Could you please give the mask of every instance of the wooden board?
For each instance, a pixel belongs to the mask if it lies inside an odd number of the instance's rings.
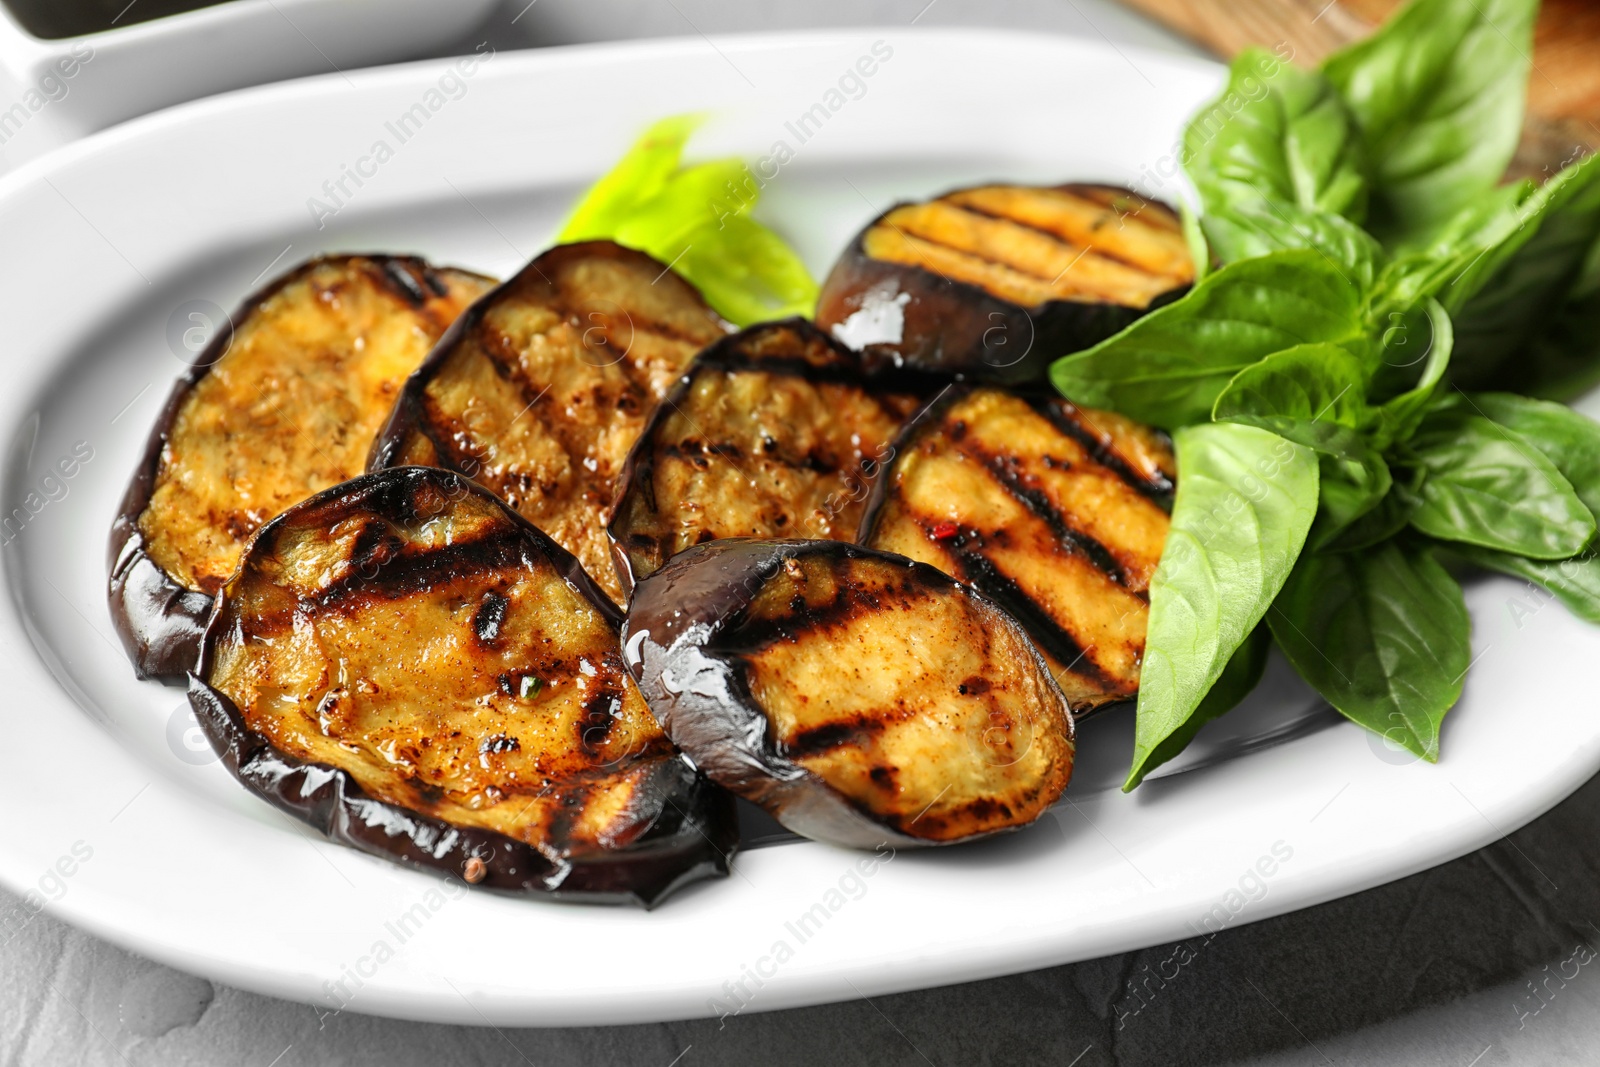
[[[1529,83],[1528,117],[1520,150],[1510,170],[1514,176],[1547,176],[1578,153],[1600,150],[1600,5],[1591,0],[1544,0],[1536,30],[1533,73]],[[1400,4],[1396,0],[1200,0],[1122,0],[1127,5],[1141,11],[1226,58],[1251,45],[1275,46],[1287,41],[1300,65],[1314,65],[1330,52],[1365,36]]]

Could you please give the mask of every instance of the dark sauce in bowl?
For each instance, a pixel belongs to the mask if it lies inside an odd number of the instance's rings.
[[[27,32],[41,39],[61,39],[105,31],[216,5],[227,0],[134,0],[130,5],[129,0],[0,0]]]

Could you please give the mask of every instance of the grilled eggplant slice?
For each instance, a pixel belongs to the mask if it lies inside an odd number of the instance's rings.
[[[802,318],[751,327],[704,350],[653,413],[625,465],[608,529],[619,579],[626,590],[684,548],[717,538],[794,536],[848,540],[854,536],[873,475],[901,424],[919,407],[929,388],[901,374],[895,381],[870,381],[861,374],[859,358]]]
[[[119,510],[109,541],[110,603],[113,620],[139,676],[179,680],[196,665],[200,635],[217,589],[231,575],[248,539],[261,525],[299,500],[362,472],[374,434],[383,425],[403,383],[458,314],[494,281],[465,271],[432,267],[420,259],[379,255],[315,258],[245,300],[230,329],[219,332],[174,389]]]
[[[816,322],[871,359],[1001,383],[1041,380],[1051,360],[1103,341],[1147,311],[1179,297],[1194,281],[1193,265],[1178,217],[1170,208],[1125,188],[1071,184],[1052,187],[989,185],[954,191],[929,202],[899,204],[867,226],[848,247],[822,286]]]
[[[487,492],[454,472],[410,466],[364,475],[299,504],[263,527],[218,600],[190,692],[197,717],[231,770],[250,789],[344,844],[502,890],[651,905],[679,884],[725,872],[737,839],[731,799],[697,775],[664,737],[623,666],[617,635],[620,613],[569,554]]]
[[[621,598],[605,531],[608,509],[627,454],[651,412],[697,352],[733,329],[707,306],[693,287],[655,259],[605,240],[558,246],[543,254],[464,315],[408,383],[372,453],[371,469],[413,463],[461,471],[490,489],[573,554],[612,597]]]
[[[627,663],[666,732],[712,780],[763,807],[792,832],[853,847],[943,845],[1013,829],[1033,821],[1058,798],[1070,778],[1074,752],[1074,725],[1065,699],[1021,627],[994,603],[925,564],[835,541],[726,539],[695,546],[674,557],[635,587],[623,633]]]
[[[857,540],[864,545],[918,559],[971,584],[1002,605],[1026,627],[1079,716],[1136,695],[1148,613],[1148,588],[1167,534],[1174,464],[1168,441],[1160,434],[1115,414],[1078,408],[1061,398],[1019,396],[999,389],[964,386],[949,390],[907,426],[870,499]]]

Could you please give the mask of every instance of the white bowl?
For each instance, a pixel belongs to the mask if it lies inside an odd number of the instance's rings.
[[[44,40],[29,33],[0,0],[0,173],[64,143],[123,120],[176,103],[243,86],[407,58],[433,45],[458,39],[485,18],[498,0],[228,0],[210,7],[70,38]]]

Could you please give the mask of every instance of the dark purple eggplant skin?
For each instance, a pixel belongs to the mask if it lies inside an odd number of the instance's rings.
[[[873,259],[864,250],[863,241],[875,218],[851,241],[821,286],[815,319],[818,326],[831,332],[863,307],[863,298],[902,303],[903,329],[899,344],[870,343],[860,350],[869,366],[907,367],[1000,385],[1024,385],[1045,382],[1050,364],[1062,356],[1090,348],[1116,334],[1147,313],[1181,298],[1192,287],[1182,286],[1159,296],[1144,310],[1107,303],[1054,300],[1029,308],[995,296],[978,286],[945,278],[925,268]],[[909,202],[898,202],[878,219]]]
[[[232,346],[235,323],[244,321],[256,308],[318,261],[314,260],[290,270],[247,296],[175,383],[147,441],[147,445],[114,518],[108,543],[108,600],[113,625],[139,677],[181,686],[198,659],[202,635],[212,608],[212,596],[180,585],[149,556],[138,522],[153,494],[161,457],[176,417],[190,392]],[[426,261],[413,257],[376,253],[351,253],[337,258],[361,258],[392,265],[409,280],[408,267],[423,272],[433,269]],[[406,283],[397,276],[394,285],[409,299]]]
[[[740,618],[754,597],[787,561],[817,554],[837,558],[886,560],[909,569],[919,582],[959,587],[1003,615],[993,602],[925,563],[844,542],[800,539],[778,540],[730,538],[706,542],[679,553],[634,588],[623,629],[624,660],[651,709],[669,736],[712,781],[764,809],[789,830],[815,840],[861,849],[942,847],[976,839],[972,837],[943,842],[910,836],[875,820],[809,770],[780,755],[771,740],[768,722],[749,691],[737,632]]]
[[[483,865],[470,881],[478,889],[582,903],[631,905],[650,909],[681,887],[702,879],[726,876],[740,841],[734,799],[681,759],[671,765],[677,770],[658,822],[627,848],[555,861],[526,843],[486,829],[457,826],[372,797],[344,769],[292,757],[248,726],[235,702],[202,679],[210,670],[223,612],[220,597],[208,620],[197,666],[188,674],[188,698],[198,722],[225,767],[249,791],[340,844],[429,873],[466,880],[469,862]],[[475,482],[439,468],[399,467],[368,473],[320,493],[264,524],[257,537],[271,537],[273,528],[291,520],[300,509],[319,507],[353,495],[370,495],[419,479],[434,483],[447,497],[470,493],[494,501],[524,533],[534,551],[546,556],[573,588],[616,627],[624,616],[573,556]]]

